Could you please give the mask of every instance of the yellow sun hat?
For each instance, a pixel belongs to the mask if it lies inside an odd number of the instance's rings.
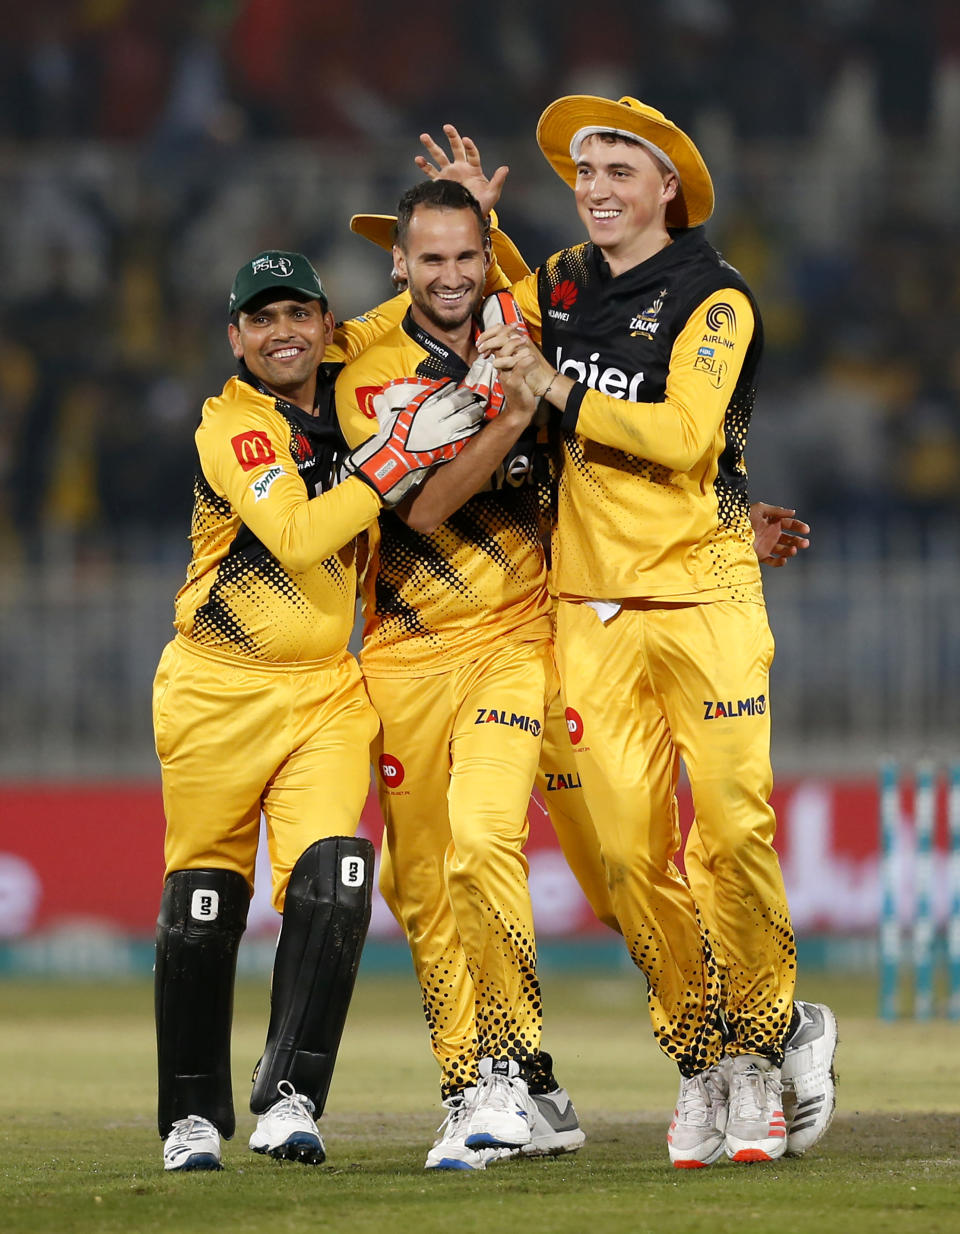
[[[538,122],[537,139],[543,153],[559,176],[572,188],[576,183],[576,164],[582,143],[589,136],[599,133],[617,133],[640,142],[677,175],[679,183],[678,195],[667,205],[666,224],[677,229],[700,225],[709,218],[714,209],[714,191],[709,171],[694,142],[659,111],[627,95],[616,101],[598,97],[577,95],[560,98],[545,109]]]
[[[510,282],[517,282],[532,272],[514,243],[497,225],[498,220],[495,211],[490,212],[490,232],[492,249],[503,272]],[[396,215],[356,214],[350,218],[350,230],[388,251],[392,250]]]

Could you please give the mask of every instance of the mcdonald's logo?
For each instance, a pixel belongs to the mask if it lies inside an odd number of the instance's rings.
[[[271,464],[275,462],[276,458],[274,450],[268,435],[261,431],[253,430],[237,435],[230,440],[241,468],[245,471],[250,471],[265,464]]]
[[[373,401],[375,396],[383,392],[383,386],[363,386],[355,388],[355,395],[358,407],[365,417],[376,420],[377,416]]]

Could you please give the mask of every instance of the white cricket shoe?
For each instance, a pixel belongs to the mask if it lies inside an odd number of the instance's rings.
[[[170,1132],[164,1141],[163,1154],[164,1170],[169,1171],[221,1170],[221,1147],[219,1131],[213,1123],[203,1117],[192,1115],[174,1122]]]
[[[783,1103],[787,1126],[786,1156],[800,1156],[818,1141],[830,1125],[836,1105],[836,1084],[835,1057],[838,1037],[836,1017],[826,1005],[796,1000],[794,1004],[798,1020],[787,1041],[782,1071]]]
[[[733,1057],[729,1071],[728,1111],[725,1136],[725,1152],[734,1162],[746,1163],[771,1161],[783,1156],[786,1145],[786,1125],[782,1107],[782,1090],[781,1071],[770,1060],[757,1055],[740,1055]]]
[[[717,1161],[724,1151],[727,1118],[730,1060],[725,1060],[692,1077],[682,1077],[675,1111],[667,1135],[669,1158],[676,1169],[691,1169],[707,1167]]]
[[[466,1137],[477,1097],[477,1087],[471,1086],[443,1100],[443,1104],[448,1112],[438,1131],[442,1133],[428,1152],[424,1168],[444,1170],[483,1170],[490,1161],[495,1160],[506,1151],[502,1149],[467,1147]]]
[[[325,1161],[325,1149],[313,1116],[315,1109],[314,1103],[304,1095],[297,1093],[290,1081],[282,1080],[276,1085],[282,1097],[259,1116],[257,1126],[249,1141],[249,1146],[252,1151],[279,1159],[298,1161],[304,1164],[317,1165]]]
[[[522,1148],[530,1142],[538,1108],[529,1093],[526,1081],[521,1077],[518,1063],[514,1060],[486,1058],[479,1060],[480,1079],[465,1142],[469,1148]]]

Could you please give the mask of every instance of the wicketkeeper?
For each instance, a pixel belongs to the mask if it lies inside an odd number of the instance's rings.
[[[283,915],[273,975],[270,1025],[249,1103],[258,1120],[249,1147],[256,1152],[318,1165],[326,1153],[315,1121],[323,1111],[369,919],[374,860],[372,844],[355,834],[369,784],[369,746],[379,727],[348,646],[356,592],[355,537],[439,463],[452,458],[478,426],[486,407],[452,383],[436,382],[416,400],[381,410],[378,433],[350,453],[335,418],[333,394],[337,371],[407,306],[399,300],[337,330],[314,267],[299,253],[268,251],[241,266],[230,293],[228,338],[239,368],[218,396],[207,400],[196,436],[198,461],[188,575],[176,599],[175,637],[164,650],[155,679],[153,709],[166,819],[165,878],[157,932],[156,987],[160,1129],[165,1170],[220,1169],[222,1139],[235,1133],[229,1049],[235,965],[253,885],[261,812],[265,818],[273,880],[273,904]]]

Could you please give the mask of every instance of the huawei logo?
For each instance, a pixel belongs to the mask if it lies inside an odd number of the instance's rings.
[[[578,294],[578,288],[571,280],[562,280],[552,291],[550,300],[552,307],[558,307],[564,310],[569,310],[575,304]]]

